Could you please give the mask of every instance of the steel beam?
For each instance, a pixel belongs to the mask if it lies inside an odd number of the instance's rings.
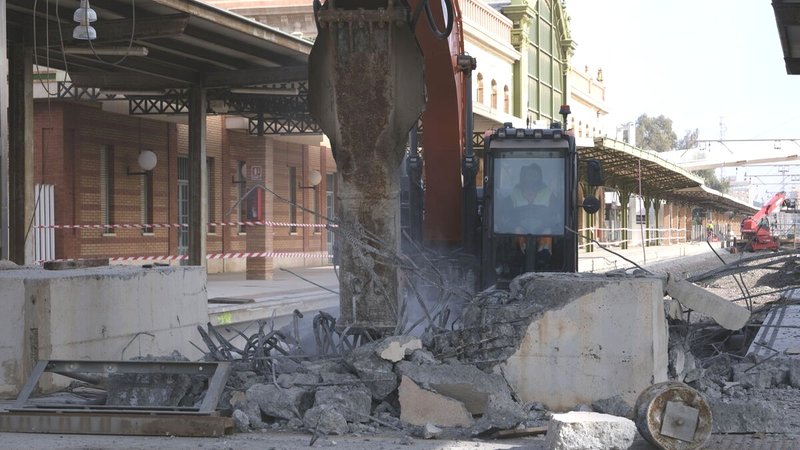
[[[159,38],[175,36],[182,34],[189,22],[189,14],[175,14],[166,16],[150,17],[137,17],[135,24],[135,40]],[[94,45],[100,46],[112,43],[128,42],[131,36],[133,21],[128,19],[120,19],[116,20],[102,20],[92,24],[101,42]],[[58,25],[54,19],[48,31],[43,25],[37,29],[37,47],[44,47],[50,46],[57,47],[64,43],[73,42],[72,33],[75,24],[70,21],[62,19],[61,34],[61,39],[58,38]]]
[[[189,191],[188,264],[198,266],[206,266],[206,244],[208,213],[206,130],[206,90],[199,86],[193,86],[189,91],[189,128],[188,132],[189,174]]]
[[[8,106],[9,102],[8,93],[9,89],[8,76],[7,43],[6,4],[6,0],[0,0],[0,48],[4,53],[0,57],[0,260],[9,259],[9,147]]]
[[[203,85],[209,88],[234,87],[243,87],[276,83],[303,81],[308,78],[308,67],[303,65],[281,67],[253,69],[245,69],[234,71],[224,71],[205,73]]]
[[[33,49],[22,42],[14,42],[8,50],[10,72],[9,77],[9,199],[9,259],[21,265],[33,263],[33,236],[29,228],[32,224],[34,198],[33,163]]]

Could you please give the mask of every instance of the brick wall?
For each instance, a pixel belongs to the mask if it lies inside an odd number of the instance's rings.
[[[102,110],[97,104],[85,103],[36,101],[34,118],[35,182],[55,185],[55,224],[101,224],[100,155],[103,146],[113,148],[113,181],[112,222],[118,224],[142,223],[142,176],[128,175],[127,171],[140,172],[137,161],[140,148],[155,152],[159,161],[153,172],[152,219],[154,223],[178,223],[178,202],[177,157],[188,156],[188,129],[186,125],[112,113]],[[209,216],[216,222],[237,220],[237,210],[233,206],[239,198],[239,184],[238,161],[246,161],[248,152],[263,151],[268,137],[251,136],[239,130],[226,130],[224,117],[210,115],[207,120],[207,153],[212,187]],[[175,255],[178,251],[178,230],[174,228],[155,229],[150,234],[138,229],[117,229],[111,234],[99,229],[56,230],[56,258],[73,258]],[[325,214],[325,174],[336,169],[329,149],[275,140],[273,144],[274,157],[271,183],[277,194],[289,198],[288,167],[296,166],[298,183],[307,186],[310,170],[319,170],[324,178],[317,189],[297,189],[298,203],[313,207],[313,196],[317,196],[318,213]],[[317,252],[326,249],[324,226],[316,234],[313,228],[298,228],[296,233],[290,233],[287,227],[274,228],[274,252]],[[208,253],[247,251],[245,235],[235,225],[209,229],[207,245]],[[289,221],[289,204],[268,195],[266,219],[282,222]],[[313,215],[298,209],[297,222],[313,223]]]

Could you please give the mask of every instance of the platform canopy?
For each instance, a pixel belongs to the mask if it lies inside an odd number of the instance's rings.
[[[23,39],[35,48],[35,62],[40,65],[68,71],[75,85],[112,90],[141,90],[146,91],[174,89],[197,85],[207,88],[227,88],[246,87],[307,79],[306,62],[312,43],[246,18],[195,0],[106,0],[90,2],[97,15],[97,21],[91,24],[97,31],[97,39],[93,41],[73,40],[73,30],[77,24],[72,19],[79,2],[59,0],[7,0],[7,24],[10,40]],[[130,47],[136,51],[125,57],[107,54]],[[141,47],[146,49],[146,56],[142,56]]]
[[[579,146],[578,151],[581,160],[594,159],[602,161],[606,179],[606,185],[626,190],[632,193],[639,193],[639,187],[641,182],[641,193],[646,197],[690,203],[699,206],[738,213],[752,214],[759,209],[740,200],[705,186],[701,178],[675,164],[660,157],[658,153],[634,147],[626,143],[606,138],[596,138],[592,147]]]

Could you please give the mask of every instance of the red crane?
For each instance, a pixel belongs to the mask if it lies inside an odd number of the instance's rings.
[[[757,213],[741,222],[741,232],[742,240],[745,244],[745,250],[754,251],[765,249],[776,251],[779,247],[778,239],[772,235],[768,215],[779,209],[785,199],[785,192],[778,192],[767,202],[762,207]]]

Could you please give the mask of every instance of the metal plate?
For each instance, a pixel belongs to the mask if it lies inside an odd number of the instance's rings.
[[[127,414],[123,413],[113,414],[62,413],[48,412],[26,412],[22,413],[0,413],[0,432],[30,433],[120,435],[180,436],[203,437],[221,436],[233,433],[233,420],[225,417],[195,416]]]
[[[662,420],[660,434],[688,442],[692,442],[697,428],[699,413],[698,409],[687,406],[680,402],[667,401]]]

